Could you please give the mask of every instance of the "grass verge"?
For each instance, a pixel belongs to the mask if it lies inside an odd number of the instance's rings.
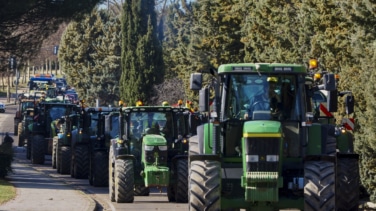
[[[8,201],[14,198],[15,198],[16,194],[16,190],[12,184],[7,181],[3,179],[0,179],[0,205],[3,204]]]

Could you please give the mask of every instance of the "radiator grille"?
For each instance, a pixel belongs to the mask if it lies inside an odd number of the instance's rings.
[[[246,156],[250,159],[247,159],[247,163],[246,167],[247,172],[274,172],[278,171],[279,160],[280,144],[280,138],[252,138],[254,137],[245,139],[246,152]]]

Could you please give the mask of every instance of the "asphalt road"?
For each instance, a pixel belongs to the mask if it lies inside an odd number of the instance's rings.
[[[18,147],[18,136],[14,136],[14,117],[16,110],[16,105],[12,104],[8,104],[6,108],[6,112],[0,114],[0,137],[2,141],[6,131],[14,138],[14,150],[16,155],[16,159],[13,163],[17,174],[12,176],[11,182],[16,186],[18,193],[16,199],[4,205],[0,205],[0,211],[5,210],[53,210],[58,211],[62,210],[79,211],[85,210],[112,211],[124,210],[131,211],[148,211],[152,210],[165,211],[188,210],[188,205],[180,203],[169,203],[167,197],[165,190],[160,191],[152,188],[150,196],[136,196],[134,202],[130,204],[118,204],[109,200],[108,191],[108,187],[94,187],[90,185],[87,179],[75,179],[70,177],[70,175],[63,175],[56,173],[56,169],[51,168],[51,156],[46,156],[46,161],[44,165],[33,165],[26,158],[25,149],[22,147]],[[1,98],[0,101],[5,102]]]

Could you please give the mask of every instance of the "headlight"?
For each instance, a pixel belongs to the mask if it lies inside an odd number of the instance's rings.
[[[257,155],[247,155],[246,158],[246,162],[258,162],[259,160],[259,156]]]
[[[125,141],[121,139],[117,139],[117,143],[119,144],[123,144],[124,142]]]
[[[144,149],[146,150],[144,151],[152,151],[154,148],[154,146],[145,145]]]
[[[269,162],[275,162],[279,161],[279,156],[277,155],[267,155],[266,157],[266,161]]]
[[[162,151],[166,151],[167,150],[167,146],[158,146],[159,150]]]

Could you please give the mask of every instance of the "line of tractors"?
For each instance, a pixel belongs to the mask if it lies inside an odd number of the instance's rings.
[[[139,195],[146,196],[150,194],[150,187],[167,190],[168,200],[186,204],[188,200],[188,138],[195,134],[195,129],[202,121],[202,116],[183,106],[181,101],[173,107],[165,103],[159,106],[144,106],[138,101],[137,106],[101,107],[87,107],[83,101],[78,104],[71,103],[55,97],[40,100],[35,92],[32,96],[20,100],[19,107],[15,119],[15,132],[19,137],[19,146],[25,146],[27,150],[26,157],[31,160],[31,164],[45,164],[45,155],[51,155],[51,165],[59,174],[70,174],[71,178],[82,179],[88,179],[90,184],[96,187],[102,187],[109,186],[110,199],[119,203],[133,202],[135,196]]]
[[[338,77],[318,67],[317,60],[311,60],[309,69],[305,65],[273,63],[246,63],[221,65],[217,71],[211,71],[210,80],[203,82],[203,73],[192,73],[190,88],[198,91],[199,99],[198,112],[192,112],[189,108],[178,105],[145,106],[139,101],[135,106],[103,107],[86,107],[82,101],[80,105],[54,100],[37,102],[30,100],[21,101],[15,120],[15,133],[19,135],[19,143],[27,147],[27,157],[34,164],[43,164],[45,154],[52,155],[52,166],[58,173],[69,174],[76,179],[89,179],[90,184],[97,187],[108,186],[110,200],[119,203],[132,203],[135,196],[149,196],[151,187],[166,188],[168,201],[188,204],[188,210],[277,210],[291,208],[303,210],[357,210],[359,198],[359,155],[354,152],[352,133],[336,122],[333,115],[322,116],[322,112],[331,114],[337,111],[338,97],[345,97],[344,105],[347,114],[351,115],[354,110],[354,98],[350,91],[338,92]]]

